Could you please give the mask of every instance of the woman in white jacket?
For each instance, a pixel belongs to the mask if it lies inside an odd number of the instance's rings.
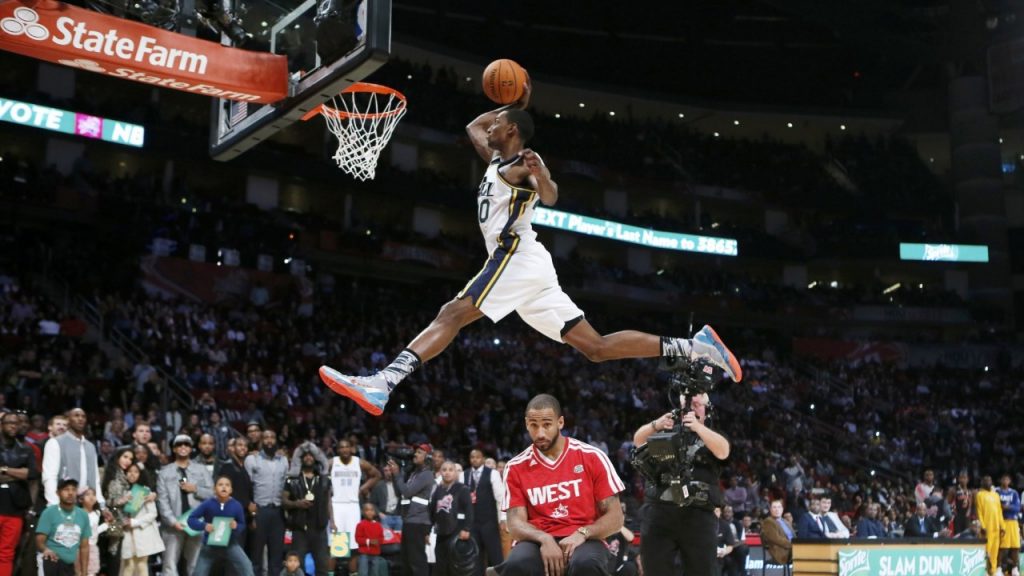
[[[144,499],[144,504],[134,516],[125,519],[125,525],[121,548],[121,563],[120,576],[148,576],[148,560],[151,555],[164,552],[164,545],[159,533],[157,521],[156,493],[151,493]],[[126,477],[133,486],[138,485],[140,474],[138,467],[133,463],[126,472]]]

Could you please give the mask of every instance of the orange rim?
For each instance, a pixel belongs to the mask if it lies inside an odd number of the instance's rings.
[[[406,98],[401,92],[389,87],[372,83],[356,82],[345,89],[339,94],[363,92],[392,96],[397,98],[399,102],[395,108],[384,112],[370,113],[349,112],[337,109],[325,103],[318,106],[307,112],[300,120],[306,121],[317,115],[326,115],[341,119],[353,118],[362,119],[373,119],[393,116],[406,108]]]

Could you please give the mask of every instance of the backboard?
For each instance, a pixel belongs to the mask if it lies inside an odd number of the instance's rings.
[[[317,53],[315,16],[318,10],[318,0],[305,0],[296,6],[297,0],[236,0],[236,16],[252,39],[246,45],[246,49],[261,48],[288,57],[289,78],[288,97],[274,104],[264,105],[220,99],[213,100],[210,133],[210,154],[214,159],[225,161],[236,157],[301,118],[310,110],[332,98],[349,85],[366,77],[387,61],[391,47],[391,0],[359,0],[353,9],[357,15],[355,20],[358,42],[349,52],[332,61],[322,61]],[[224,35],[221,43],[232,45],[231,39]],[[353,0],[345,0],[347,6]]]

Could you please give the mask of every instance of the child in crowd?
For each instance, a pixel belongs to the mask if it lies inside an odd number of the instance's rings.
[[[289,552],[286,556],[284,564],[284,567],[280,573],[280,576],[305,576],[302,568],[301,567],[301,559],[298,553],[294,552]]]
[[[143,506],[131,517],[125,519],[124,530],[124,535],[121,546],[121,561],[120,576],[148,576],[148,561],[150,556],[162,553],[165,548],[157,526],[157,520],[158,512],[155,504],[156,494],[151,492],[143,500]],[[136,487],[142,487],[141,471],[136,464],[132,464],[126,471],[126,479],[131,483],[133,492],[136,491]]]
[[[99,573],[100,565],[100,555],[98,543],[99,536],[108,529],[108,525],[102,521],[102,513],[98,507],[95,491],[91,488],[87,488],[79,497],[79,504],[88,516],[92,535],[90,537],[88,542],[89,550],[89,561],[87,569],[88,576],[95,576]]]
[[[194,530],[203,530],[203,545],[192,576],[209,576],[211,570],[215,564],[223,562],[229,567],[233,568],[239,576],[254,576],[253,566],[240,545],[239,539],[246,527],[245,514],[240,503],[232,497],[232,482],[229,476],[219,476],[216,481],[214,489],[214,497],[207,499],[193,510],[188,517],[188,524]],[[214,518],[230,518],[230,536],[225,544],[214,544],[209,540],[216,527]]]
[[[89,518],[86,512],[77,506],[78,481],[72,478],[66,478],[59,481],[57,485],[58,503],[47,507],[40,516],[36,529],[36,546],[41,556],[41,576],[77,576],[88,573],[89,555],[88,539],[92,536]]]
[[[378,564],[387,564],[381,557],[381,545],[383,538],[383,526],[378,520],[377,508],[374,504],[368,502],[362,505],[362,513],[363,519],[356,525],[355,537],[358,544],[358,576],[374,576],[379,573]]]

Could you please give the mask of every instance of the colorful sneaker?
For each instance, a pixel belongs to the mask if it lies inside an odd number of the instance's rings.
[[[706,325],[693,336],[693,354],[698,357],[703,357],[722,369],[735,382],[740,382],[742,378],[742,369],[738,360],[710,326]]]
[[[334,392],[352,399],[363,409],[374,416],[380,416],[383,412],[389,397],[389,393],[386,382],[380,376],[360,377],[346,376],[327,366],[320,366],[319,373],[322,381]]]

